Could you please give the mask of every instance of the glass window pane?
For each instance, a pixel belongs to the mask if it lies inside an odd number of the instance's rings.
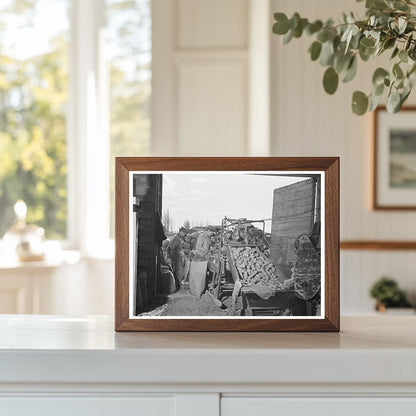
[[[150,140],[151,61],[152,36],[151,27],[151,0],[106,0],[107,36],[107,54],[109,67],[110,89],[110,212],[110,235],[114,237],[114,156],[145,156],[149,154]]]
[[[14,220],[13,206],[18,199],[22,199],[27,203],[28,209],[27,221],[44,227],[48,238],[66,238],[67,210],[66,171],[67,167],[66,142],[66,115],[68,92],[69,0],[2,0],[0,6],[0,239]]]

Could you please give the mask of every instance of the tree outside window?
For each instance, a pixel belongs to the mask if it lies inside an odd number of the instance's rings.
[[[67,235],[67,219],[69,215],[67,205],[67,170],[67,125],[71,66],[69,60],[72,0],[2,0],[0,7],[0,239],[14,219],[13,206],[17,199],[23,199],[28,205],[27,221],[45,228],[47,239],[65,239]],[[151,55],[151,0],[103,0],[106,14],[106,42],[107,68],[109,76],[109,169],[110,179],[109,202],[111,217],[109,228],[112,237],[114,220],[114,156],[140,156],[148,154],[150,139]]]

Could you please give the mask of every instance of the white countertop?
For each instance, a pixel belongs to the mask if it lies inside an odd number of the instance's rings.
[[[34,316],[2,315],[0,319],[0,383],[128,383],[173,385],[180,383],[190,384],[283,383],[401,383],[416,384],[416,316],[391,316],[345,317],[341,319],[341,333],[115,333],[112,319],[105,317],[67,318],[55,316]]]

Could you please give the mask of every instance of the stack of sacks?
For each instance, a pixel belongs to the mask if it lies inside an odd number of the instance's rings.
[[[264,242],[262,230],[252,226],[246,228],[242,226],[236,225],[232,231],[228,231],[225,235],[225,240],[236,242],[247,245],[254,245],[262,247],[262,251],[267,247],[264,247]]]
[[[296,253],[297,257],[295,265],[292,270],[292,276],[294,280],[294,288],[300,298],[307,300],[310,299],[318,293],[320,289],[321,277],[321,260],[320,256],[307,235],[303,235],[297,239],[297,248]]]

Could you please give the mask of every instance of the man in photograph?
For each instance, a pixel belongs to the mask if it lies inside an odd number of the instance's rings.
[[[184,268],[184,255],[183,251],[182,246],[183,239],[187,232],[187,230],[183,227],[181,227],[176,235],[170,240],[168,249],[168,253],[171,259],[172,263],[173,272],[175,280],[176,288],[179,289],[182,278],[183,280]]]
[[[211,243],[211,238],[214,234],[215,233],[215,229],[213,227],[209,226],[201,233],[200,234],[197,240],[195,249],[195,253],[202,258],[206,260],[210,259],[209,258]]]

